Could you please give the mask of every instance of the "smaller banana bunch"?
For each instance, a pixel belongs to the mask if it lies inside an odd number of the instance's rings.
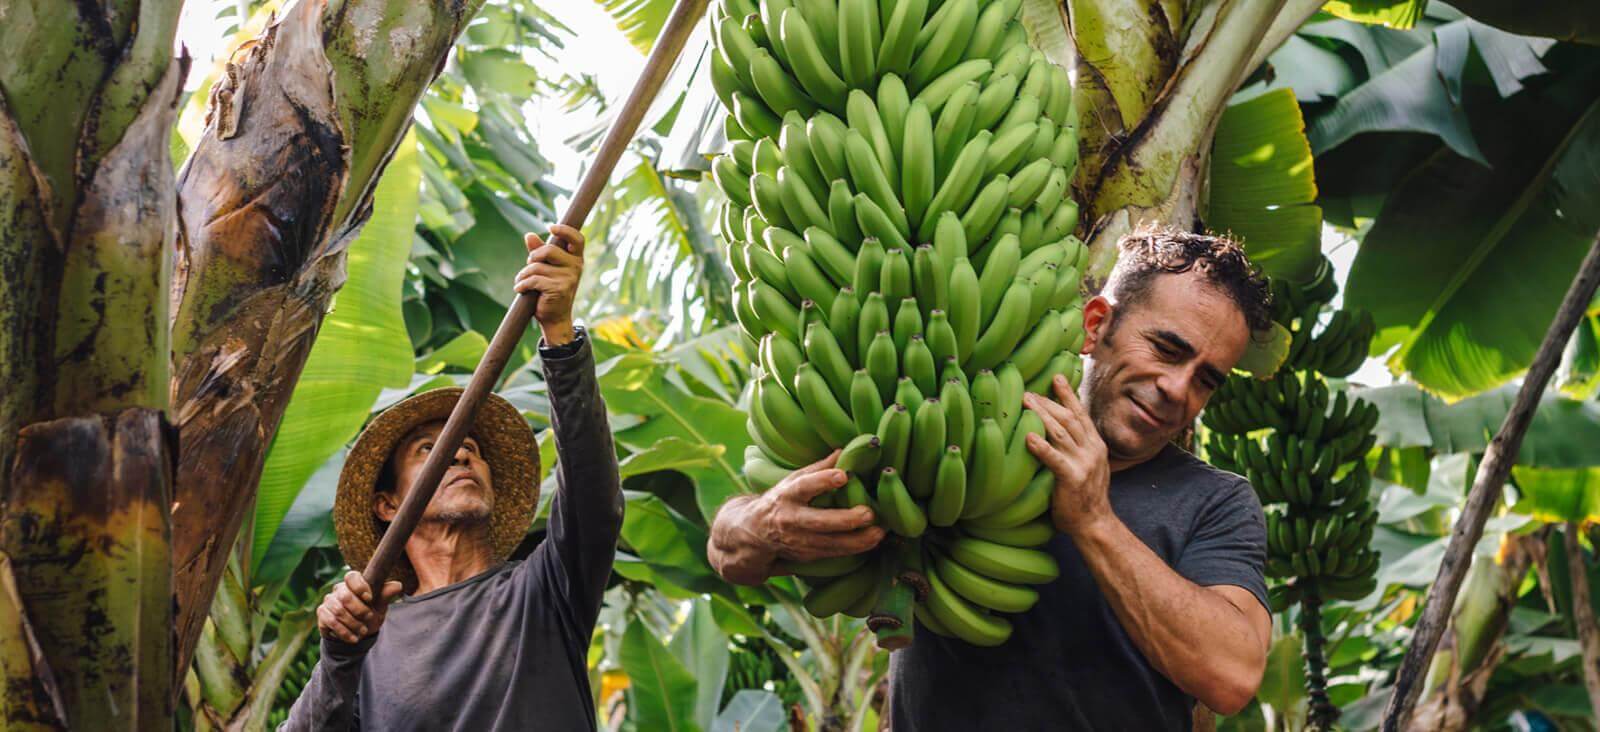
[[[1330,389],[1323,375],[1345,376],[1357,369],[1368,350],[1373,329],[1367,312],[1336,311],[1323,331],[1313,336],[1318,314],[1337,291],[1326,259],[1314,280],[1304,287],[1274,280],[1275,317],[1293,333],[1293,347],[1283,369],[1268,381],[1235,374],[1215,393],[1202,416],[1208,460],[1219,467],[1247,477],[1267,511],[1269,577],[1293,580],[1269,589],[1274,610],[1281,611],[1313,591],[1319,599],[1359,599],[1375,589],[1378,554],[1368,547],[1379,516],[1370,496],[1371,476],[1363,458],[1374,445],[1378,411],[1373,404]]]
[[[756,342],[759,364],[751,394],[745,476],[760,490],[836,449],[851,481],[818,505],[871,507],[891,538],[874,552],[791,567],[810,587],[804,604],[813,615],[865,615],[885,648],[908,643],[913,612],[930,630],[984,646],[1002,643],[1012,631],[1003,614],[1025,611],[1038,599],[1032,585],[1053,580],[1059,570],[1041,546],[1054,534],[1047,514],[1052,482],[1026,448],[1026,434],[1044,431],[1039,417],[1021,406],[1024,392],[1048,393],[1057,374],[1077,384],[1083,343],[1081,277],[1089,252],[1074,235],[1080,214],[1070,189],[1078,158],[1076,115],[1068,73],[1030,45],[1016,0],[723,0],[712,15],[711,81],[727,111],[728,151],[711,162],[711,179],[726,199],[717,218],[736,281],[732,303],[742,329]]]

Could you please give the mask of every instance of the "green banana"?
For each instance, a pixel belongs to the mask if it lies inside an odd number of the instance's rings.
[[[998,581],[971,570],[941,554],[935,553],[934,565],[939,576],[957,595],[974,604],[996,611],[1018,613],[1028,611],[1038,600],[1038,592],[1025,586]]]
[[[860,568],[867,560],[870,555],[866,552],[838,557],[832,557],[803,562],[782,561],[779,567],[780,572],[790,572],[803,577],[823,579],[844,576]]]
[[[931,566],[926,569],[926,578],[929,584],[929,593],[925,603],[931,617],[951,635],[976,646],[989,647],[1001,645],[1011,636],[1012,627],[1009,621],[988,614],[970,605],[945,584]]]
[[[981,516],[963,519],[962,526],[967,528],[990,529],[1003,529],[1017,527],[1044,515],[1048,512],[1055,485],[1055,475],[1047,470],[1040,470],[1034,474],[1025,487],[1010,503],[996,510]]]
[[[875,383],[865,368],[854,371],[852,378],[849,395],[850,411],[858,432],[869,433],[874,432],[884,412],[884,402]]]
[[[936,222],[933,243],[935,251],[939,253],[946,267],[952,268],[958,259],[969,257],[970,246],[959,216],[955,211],[945,211]]]
[[[879,565],[874,562],[867,562],[852,572],[814,587],[807,593],[803,600],[803,605],[808,612],[816,617],[825,618],[841,612],[859,600],[862,596],[872,592],[879,582]]]
[[[1012,177],[1007,198],[1007,205],[1015,208],[1019,208],[1038,199],[1052,183],[1052,174],[1055,169],[1049,161],[1044,159],[1037,159],[1022,168]]]
[[[946,415],[942,403],[935,395],[926,399],[919,405],[913,418],[910,450],[904,476],[904,480],[912,495],[918,498],[926,498],[933,493],[938,466],[946,445]]]
[[[866,193],[857,193],[854,200],[858,224],[866,236],[879,239],[886,251],[900,250],[909,251],[910,245],[891,217]]]
[[[854,424],[831,390],[826,380],[811,363],[802,363],[797,371],[795,385],[798,402],[809,416],[815,429],[829,446],[835,448],[841,447],[857,435]]]
[[[879,276],[878,285],[892,318],[898,315],[902,301],[913,296],[911,263],[908,250],[896,248],[887,250]],[[903,346],[903,341],[897,338],[897,345]],[[921,332],[919,321],[917,331]],[[917,311],[916,306],[910,310]]]
[[[1031,145],[1038,125],[1032,120],[1006,128],[999,128],[990,147],[986,152],[985,167],[985,175],[1014,172],[1023,161]]]
[[[925,328],[925,339],[935,363],[941,363],[958,355],[957,337],[950,322],[945,310],[937,308],[930,310]]]
[[[884,20],[883,38],[876,60],[876,67],[883,73],[904,74],[910,70],[916,47],[917,34],[922,29],[928,8],[928,0],[902,0],[893,5],[893,9]]]
[[[750,177],[750,182],[752,205],[770,227],[793,229],[783,206],[781,190],[774,176],[758,172]]]
[[[970,536],[1009,546],[1035,548],[1045,545],[1056,534],[1054,526],[1048,519],[1040,517],[1015,527],[1003,528],[984,528],[970,525],[963,527]]]
[[[961,150],[928,207],[918,227],[918,236],[924,240],[932,237],[938,216],[946,211],[964,210],[976,193],[981,180],[984,159],[992,134],[985,130],[977,133]]]
[[[902,352],[902,371],[917,387],[923,394],[936,394],[936,369],[931,350],[927,346],[923,337],[918,333],[910,338],[907,346]],[[915,313],[915,307],[902,306],[901,310]]]
[[[827,316],[827,325],[840,349],[844,354],[845,360],[850,363],[860,363],[862,355],[858,351],[857,335],[859,328],[860,305],[851,287],[843,287],[839,291]]]
[[[850,363],[831,330],[823,322],[815,322],[808,325],[802,345],[807,359],[824,378],[834,397],[842,403],[847,401],[853,371],[850,367]]]
[[[963,456],[971,450],[976,428],[976,419],[970,393],[962,383],[954,379],[945,380],[939,399],[944,406],[947,421],[946,432],[946,439],[950,446],[958,448]]]
[[[955,333],[958,358],[963,362],[970,356],[978,338],[983,319],[980,311],[982,295],[981,280],[968,259],[964,255],[956,260],[952,269],[949,293],[951,326]]]
[[[999,222],[1001,217],[1005,213],[1011,177],[1003,173],[992,178],[982,186],[965,212],[960,219],[967,241],[972,242],[987,241],[990,233]]]
[[[912,416],[905,406],[898,404],[888,406],[877,427],[877,433],[883,448],[879,463],[881,467],[892,467],[898,470],[904,469],[909,454],[912,424]]]
[[[781,119],[759,99],[742,91],[736,91],[732,93],[734,103],[733,108],[733,117],[744,130],[756,137],[776,137],[781,129]]]
[[[932,245],[924,244],[915,248],[912,258],[913,294],[925,320],[935,310],[943,310],[949,306],[949,287],[950,273],[943,260],[935,251]]]
[[[802,241],[797,245],[790,245],[782,249],[784,270],[795,290],[802,298],[812,300],[824,311],[831,309],[838,290],[816,264]],[[782,230],[771,229],[768,233]]]
[[[990,2],[985,5],[978,18],[970,41],[964,51],[965,58],[989,58],[999,47],[1004,38],[1010,24],[1016,14],[1016,8],[1010,2]]]
[[[891,73],[884,75],[880,81],[876,99],[876,103],[881,119],[881,126],[888,138],[891,157],[898,162],[904,153],[903,138],[906,127],[906,121],[911,101],[904,83],[899,76]],[[897,178],[893,183],[899,183]]]
[[[880,35],[878,0],[841,0],[839,4],[839,54],[844,80],[852,87],[859,89],[869,87],[876,76],[876,60]]]
[[[750,299],[753,312],[766,329],[792,341],[798,341],[799,310],[777,290],[763,280],[755,280],[749,283],[747,295]],[[750,246],[751,251],[759,248]]]
[[[999,304],[994,317],[975,345],[971,356],[963,365],[970,371],[997,366],[1002,363],[1015,347],[1026,331],[1027,323],[1026,319],[1030,306],[1030,287],[1024,282],[1014,282],[1006,291]]]
[[[924,102],[932,113],[937,112],[953,99],[956,92],[967,85],[981,82],[991,71],[992,65],[988,60],[975,59],[957,64],[921,88],[915,99]],[[973,109],[973,119],[976,120],[976,110]],[[976,93],[981,97],[981,89]]]
[[[904,406],[909,410],[914,410],[923,400],[925,396],[910,376],[902,376],[897,381],[893,401],[897,404]]]
[[[886,303],[881,293],[874,291],[869,292],[861,307],[856,334],[857,351],[863,360],[857,362],[865,364],[871,342],[878,332],[889,330],[891,325]]]
[[[768,334],[761,339],[758,345],[758,357],[764,369],[787,391],[792,395],[794,376],[803,360],[803,354],[796,344],[775,334]]]
[[[753,414],[759,413],[764,418],[758,427],[770,427],[772,430],[762,430],[769,441],[781,441],[787,449],[776,454],[791,465],[803,465],[814,461],[829,452],[828,445],[814,429],[810,420],[797,402],[769,377],[759,380],[754,402],[760,405],[759,410],[752,410]]]
[[[842,288],[851,286],[855,281],[853,277],[856,264],[856,259],[844,245],[824,228],[819,226],[812,226],[804,231],[804,241],[809,252],[836,287]]]
[[[1000,390],[997,377],[993,371],[988,369],[979,369],[973,377],[970,390],[975,409],[975,417],[980,424],[984,419],[995,419],[998,423],[1001,419],[1001,401]]]
[[[713,162],[711,168],[711,177],[714,183],[733,204],[740,206],[747,206],[751,205],[749,185],[749,176],[739,170],[738,166],[731,156],[719,156]]]
[[[898,147],[894,145],[885,125],[884,118],[872,96],[865,89],[852,90],[848,98],[846,120],[849,128],[860,133],[868,143],[889,187],[890,194],[897,194],[894,185],[899,182],[898,161]]]
[[[893,339],[888,330],[880,330],[872,338],[866,350],[866,367],[881,395],[889,395],[894,393],[898,377],[899,365],[898,352],[894,345]]]
[[[812,99],[836,112],[841,111],[843,102],[850,89],[829,64],[819,39],[806,19],[795,9],[784,10],[780,17],[778,29],[779,42],[787,55],[790,68],[799,84]]]
[[[845,159],[856,189],[862,193],[858,195],[858,217],[860,213],[859,195],[865,195],[885,213],[893,224],[895,230],[902,238],[909,233],[909,223],[898,200],[898,196],[866,137],[853,127],[845,136]],[[862,222],[862,230],[871,232],[872,228]]]
[[[1059,575],[1059,566],[1052,555],[1038,550],[1007,546],[969,536],[952,539],[947,546],[950,557],[970,569],[1000,581],[1027,584],[1042,584],[1054,581]]]
[[[771,111],[780,118],[792,111],[808,117],[818,111],[808,95],[784,69],[774,55],[763,48],[757,48],[751,59],[751,73],[758,95]]]
[[[1003,117],[1014,101],[1019,82],[1018,78],[1011,74],[1002,74],[997,67],[992,70],[987,84],[979,94],[974,124],[977,129],[992,129]],[[1055,141],[1052,134],[1051,142]]]
[[[886,528],[899,535],[908,538],[917,538],[927,529],[927,518],[921,507],[913,498],[897,470],[892,467],[885,467],[879,473],[877,485],[877,495],[878,513]]]
[[[857,474],[876,469],[882,453],[882,445],[879,436],[870,432],[858,435],[845,444],[835,464],[836,468],[848,473]]]
[[[929,113],[935,115],[934,136],[936,155],[936,173],[939,180],[945,180],[969,140],[976,114],[976,101],[980,93],[980,87],[975,81],[957,89],[949,98],[942,109],[936,110],[930,107]]]
[[[994,418],[980,418],[972,450],[966,495],[961,516],[965,520],[979,516],[982,512],[994,508],[989,504],[988,496],[1001,489],[1004,478],[1006,444],[999,424]]]
[[[1020,343],[1012,353],[1010,359],[1024,380],[1029,381],[1042,371],[1047,363],[1061,351],[1063,330],[1060,326],[1060,314],[1056,311],[1049,311],[1034,329]]]
[[[933,22],[932,34],[925,44],[918,47],[907,80],[911,87],[920,89],[960,61],[963,52],[977,23],[978,11],[976,0],[946,0],[944,5],[951,7]]]
[[[964,504],[967,473],[961,450],[957,445],[948,445],[939,459],[935,474],[933,492],[928,504],[928,519],[932,525],[940,527],[953,525],[959,518]]]
[[[936,172],[936,152],[932,116],[926,104],[919,100],[911,103],[902,132],[901,159],[901,182],[900,189],[907,219],[920,221],[923,213],[933,197]]]

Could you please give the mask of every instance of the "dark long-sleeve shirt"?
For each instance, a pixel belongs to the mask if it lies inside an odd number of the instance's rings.
[[[623,505],[615,454],[587,337],[581,331],[572,345],[541,348],[559,457],[557,467],[558,491],[553,500],[547,537],[524,562],[504,562],[473,578],[392,604],[380,632],[354,645],[323,638],[321,660],[280,730],[593,730],[596,718],[587,672],[586,657],[621,528]]]

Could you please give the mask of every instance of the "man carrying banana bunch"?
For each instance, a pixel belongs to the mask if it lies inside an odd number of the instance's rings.
[[[1045,436],[1028,435],[1028,450],[1056,476],[1050,512],[1057,534],[1046,547],[1061,566],[1059,579],[1039,587],[1040,601],[1014,619],[1015,633],[1002,645],[986,648],[919,631],[911,648],[892,654],[891,706],[894,731],[998,729],[1188,730],[1196,701],[1224,714],[1238,712],[1252,699],[1262,679],[1271,636],[1264,576],[1266,537],[1261,505],[1245,479],[1210,467],[1173,444],[1244,354],[1254,332],[1270,328],[1267,287],[1237,244],[1222,237],[1152,229],[1123,238],[1120,260],[1103,292],[1084,305],[1083,381],[1076,394],[1063,376],[1055,377],[1053,400],[1029,393],[1023,401],[1045,424]],[[833,468],[836,454],[790,475],[764,494],[733,499],[715,517],[708,549],[711,562],[728,581],[754,585],[783,572],[781,563],[855,554],[875,546],[884,536],[869,508],[823,509],[810,507],[810,499],[846,484],[846,473]]]

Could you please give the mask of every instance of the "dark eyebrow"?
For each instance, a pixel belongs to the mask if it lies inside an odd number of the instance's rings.
[[[1177,333],[1162,329],[1157,329],[1150,336],[1159,339],[1178,352],[1183,358],[1193,358],[1197,352],[1193,345]],[[1220,384],[1226,380],[1226,374],[1209,363],[1201,363],[1200,370],[1215,384]]]

